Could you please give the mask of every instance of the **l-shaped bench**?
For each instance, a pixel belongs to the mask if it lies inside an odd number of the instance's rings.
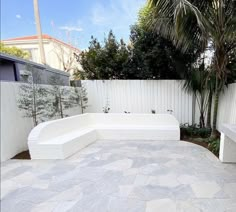
[[[29,135],[28,139],[28,143],[31,159],[64,159],[68,157],[89,145],[99,139],[120,140],[180,140],[180,131],[179,124],[175,117],[169,114],[120,114],[89,113],[46,122],[40,124],[33,129]]]

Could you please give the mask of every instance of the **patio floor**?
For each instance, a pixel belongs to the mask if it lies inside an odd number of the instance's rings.
[[[45,161],[34,160],[34,161],[11,160],[1,164],[1,212],[16,212],[43,212],[52,211],[59,212],[63,211],[86,212],[92,211],[97,212],[169,212],[196,212],[200,211],[211,212],[236,211],[236,164],[222,164],[212,153],[200,146],[185,142],[167,141],[98,141],[70,158],[66,160],[56,161],[49,160]]]

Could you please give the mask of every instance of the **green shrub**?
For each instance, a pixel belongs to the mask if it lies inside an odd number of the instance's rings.
[[[215,139],[217,140],[209,140],[208,149],[216,155],[219,155],[220,145],[220,139]]]
[[[207,128],[199,128],[199,126],[197,125],[191,125],[185,124],[180,126],[181,132],[181,137],[187,136],[188,137],[194,137],[207,138],[209,137],[211,133],[211,129]]]

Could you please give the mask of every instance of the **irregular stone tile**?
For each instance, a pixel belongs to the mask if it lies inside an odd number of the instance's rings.
[[[178,175],[177,180],[180,182],[178,183],[185,184],[191,184],[195,183],[199,181],[199,179],[193,175],[184,174],[179,176]]]
[[[197,198],[213,198],[217,192],[219,192],[221,188],[220,187],[217,183],[213,182],[201,182],[197,183],[191,184],[191,187],[194,193]]]
[[[66,190],[62,192],[60,192],[56,195],[55,195],[51,198],[47,200],[49,201],[55,201],[59,202],[64,201],[72,201],[76,199],[77,201],[81,199],[83,194],[81,187],[78,185],[79,186],[74,186],[73,188]]]
[[[18,201],[14,203],[16,204],[12,204],[11,201],[5,201],[1,202],[1,212],[23,212],[21,211],[26,212],[31,212],[32,208],[34,208],[34,203],[26,201],[20,200],[22,201]]]
[[[132,160],[128,159],[123,159],[125,160],[119,160],[112,163],[108,164],[102,167],[105,169],[110,170],[121,171],[126,170],[130,168],[131,168],[132,164]]]
[[[159,211],[162,212],[160,211],[167,212],[175,212],[176,210],[176,204],[174,200],[168,199],[154,199],[156,200],[148,201],[146,204],[146,211],[144,212],[155,212]]]
[[[110,197],[109,196],[105,196],[99,193],[93,192],[95,193],[87,194],[89,195],[84,195],[81,200],[74,205],[68,212],[99,212],[108,211],[108,206],[110,199]]]
[[[59,203],[57,202],[47,202],[47,201],[40,204],[37,204],[36,206],[32,208],[31,212],[52,212],[55,207],[56,209],[56,205],[57,207]]]
[[[152,175],[155,171],[159,171],[161,170],[161,166],[160,165],[156,163],[151,163],[153,164],[149,164],[145,166],[141,167],[140,168],[140,173],[144,174],[145,175]]]
[[[126,185],[124,186],[119,186],[119,195],[117,196],[122,197],[126,197],[127,198],[130,194],[134,187],[135,186],[130,185]]]
[[[111,197],[109,204],[108,209],[107,211],[112,212],[126,212],[124,211],[131,212],[144,212],[145,210],[145,202],[143,201],[138,200],[134,199],[126,198],[119,198]]]
[[[148,180],[148,184],[153,185],[157,185],[165,187],[175,187],[179,185],[180,184],[177,179],[177,176],[174,174],[167,174],[165,175],[161,175],[156,177],[150,176]]]
[[[144,186],[148,184],[149,176],[147,175],[137,175],[134,182],[134,186]]]
[[[1,174],[1,179],[2,181],[8,179],[12,178],[24,173],[25,172],[31,169],[31,167],[29,166],[21,166],[10,170],[4,174]]]
[[[228,183],[224,185],[223,188],[224,192],[229,196],[234,199],[236,199],[236,183]]]
[[[56,193],[51,191],[47,189],[37,189],[29,187],[25,187],[23,188],[19,188],[8,194],[2,199],[2,203],[7,202],[5,203],[10,202],[14,205],[14,203],[16,203],[20,201],[24,201],[34,203],[40,203],[46,200],[47,200],[56,194]]]
[[[191,201],[177,201],[176,204],[176,212],[202,212],[202,210],[201,210],[194,205],[193,205]]]
[[[190,200],[194,198],[196,198],[196,197],[192,189],[189,185],[180,185],[171,189],[172,195],[174,196],[176,200]]]
[[[135,178],[136,180],[136,175],[124,175],[124,173],[120,181],[119,182],[120,185],[129,185],[134,184]]]
[[[7,180],[5,181],[3,182],[5,183],[1,183],[1,199],[2,199],[8,194],[19,188],[24,187],[19,184],[11,180]]]
[[[152,186],[148,185],[146,186],[138,187],[134,187],[134,188],[130,194],[131,199],[132,198],[136,198],[144,201],[149,200],[157,199],[162,198],[168,198],[173,196],[172,193],[171,189],[167,187],[156,186]]]
[[[224,212],[231,209],[235,207],[235,201],[228,199],[196,199],[192,201],[192,204],[196,207],[200,209],[201,211],[206,212],[204,211],[215,212]]]
[[[66,212],[70,210],[77,202],[78,201],[60,201],[57,205],[53,210],[53,212]]]
[[[124,176],[132,175],[136,175],[141,171],[137,168],[131,168],[123,171]]]
[[[1,163],[1,177],[5,176],[4,175],[12,170],[13,170],[22,166],[22,163],[18,160],[10,160],[2,162]]]

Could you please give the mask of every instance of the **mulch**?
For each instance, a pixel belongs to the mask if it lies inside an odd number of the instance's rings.
[[[12,159],[17,159],[26,160],[30,160],[31,159],[30,156],[28,149],[27,151],[22,152],[14,156]]]

